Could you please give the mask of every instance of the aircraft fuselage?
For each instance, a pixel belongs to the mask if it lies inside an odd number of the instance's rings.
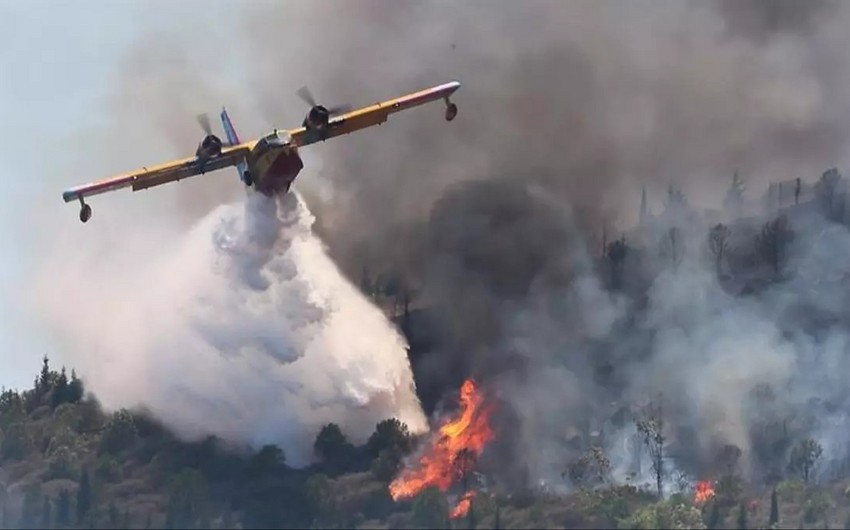
[[[261,138],[247,158],[248,170],[256,190],[268,196],[287,192],[304,166],[296,147],[289,144],[282,134],[275,133]]]

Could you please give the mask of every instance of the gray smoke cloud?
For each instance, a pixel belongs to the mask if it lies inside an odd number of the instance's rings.
[[[744,472],[755,477],[770,467],[754,458],[754,442],[772,418],[804,415],[811,397],[841,403],[841,387],[811,380],[828,376],[821,368],[804,377],[799,366],[822,344],[786,315],[803,311],[800,295],[824,280],[798,278],[757,297],[742,298],[720,287],[705,251],[708,220],[677,220],[686,257],[674,271],[666,270],[662,242],[669,223],[650,231],[642,251],[648,256],[628,271],[643,290],[640,297],[611,293],[593,262],[606,224],[609,242],[636,221],[641,187],[647,187],[651,210],[660,211],[668,183],[682,190],[696,210],[719,207],[734,170],[745,176],[753,200],[770,181],[817,177],[825,168],[846,165],[848,130],[843,119],[850,99],[843,82],[846,8],[836,3],[732,2],[682,2],[388,3],[366,2],[343,5],[317,2],[303,9],[274,6],[250,17],[252,51],[259,56],[280,40],[273,27],[322,22],[331,29],[314,48],[307,48],[310,83],[328,101],[367,101],[455,78],[464,83],[456,98],[461,114],[452,124],[441,123],[438,111],[395,117],[389,138],[381,129],[323,147],[320,183],[301,182],[321,221],[322,233],[349,274],[357,276],[364,264],[400,270],[432,309],[442,345],[419,363],[420,379],[449,390],[460,384],[458,366],[488,379],[520,417],[519,446],[533,477],[555,482],[575,451],[566,443],[575,427],[608,432],[607,444],[620,462],[633,426],[599,425],[622,404],[662,394],[669,403],[670,439],[682,462],[673,465],[694,474],[707,473],[718,449],[729,443],[742,448]],[[272,87],[293,75],[258,61],[256,85]],[[765,387],[794,390],[779,404],[750,403],[751,396]],[[280,115],[289,103],[273,88],[259,99],[265,112]],[[823,239],[828,223],[799,226],[798,240]],[[805,298],[834,318],[844,305]],[[806,246],[793,258],[811,262]],[[328,182],[331,193],[311,192]],[[735,234],[752,244],[753,233]],[[815,431],[801,425],[794,435]],[[819,256],[839,264],[838,256]]]
[[[741,447],[748,471],[757,476],[776,462],[761,462],[754,447],[788,417],[794,434],[814,434],[832,448],[847,424],[836,414],[820,414],[818,426],[803,421],[816,400],[839,408],[846,403],[843,384],[831,376],[846,362],[842,289],[845,229],[817,218],[792,220],[797,235],[788,267],[793,278],[760,294],[742,298],[718,282],[704,250],[708,221],[701,219],[662,220],[639,237],[629,231],[626,243],[643,251],[628,254],[628,288],[613,291],[597,262],[603,230],[609,243],[636,222],[641,187],[647,187],[650,209],[660,213],[667,184],[682,189],[695,210],[718,207],[734,170],[745,177],[751,199],[771,181],[815,177],[828,167],[846,166],[850,96],[846,87],[847,9],[843,3],[725,2],[384,2],[361,0],[355,2],[255,3],[240,9],[230,45],[245,52],[238,64],[249,92],[216,85],[216,77],[167,46],[140,46],[122,74],[121,95],[154,104],[148,112],[157,128],[177,135],[170,141],[190,149],[197,136],[186,107],[214,105],[212,95],[238,101],[237,126],[252,131],[298,124],[306,111],[293,92],[306,83],[323,103],[365,104],[454,79],[464,83],[454,99],[461,109],[456,121],[445,123],[438,104],[393,116],[386,125],[305,150],[307,168],[295,185],[318,218],[317,227],[343,271],[356,278],[363,268],[396,270],[430,310],[441,344],[418,364],[420,383],[436,393],[454,391],[465,374],[477,374],[514,411],[518,427],[512,450],[533,479],[563,484],[560,473],[577,450],[568,444],[576,431],[602,431],[621,476],[628,467],[629,422],[604,421],[625,404],[662,394],[668,407],[671,442],[681,455],[674,465],[697,475],[705,471],[717,449],[727,442]],[[165,193],[185,227],[207,214],[235,187],[222,179],[222,188],[192,183]],[[679,228],[686,252],[678,266],[670,268],[663,240],[671,224]],[[751,243],[757,232],[735,228],[735,237]],[[795,316],[823,315],[812,324]]]

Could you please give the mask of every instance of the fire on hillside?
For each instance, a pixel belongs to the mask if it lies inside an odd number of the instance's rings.
[[[404,469],[390,485],[388,490],[395,501],[413,498],[426,488],[434,486],[444,492],[470,475],[478,458],[495,435],[491,425],[493,406],[487,402],[483,393],[473,379],[467,379],[460,389],[460,409],[457,414],[445,421],[434,436],[429,440],[416,465]],[[464,517],[468,512],[475,495],[475,491],[465,491],[457,506],[451,510],[451,518]]]

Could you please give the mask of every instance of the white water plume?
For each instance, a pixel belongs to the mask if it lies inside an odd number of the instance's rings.
[[[341,274],[312,230],[313,217],[299,196],[290,193],[275,200],[251,192],[245,203],[225,205],[214,210],[177,241],[172,252],[165,243],[140,238],[115,240],[107,253],[66,256],[61,262],[61,289],[56,290],[56,274],[48,274],[39,299],[69,351],[64,356],[90,381],[89,386],[108,407],[144,405],[180,433],[191,438],[212,434],[237,442],[280,444],[292,466],[309,463],[314,439],[322,425],[334,421],[356,442],[364,442],[380,420],[396,416],[415,432],[428,428],[415,389],[403,338],[377,309]],[[136,226],[138,237],[153,230]],[[84,306],[72,305],[71,300],[88,300]],[[147,263],[133,254],[144,253]]]

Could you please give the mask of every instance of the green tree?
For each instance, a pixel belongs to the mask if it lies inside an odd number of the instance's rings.
[[[68,393],[67,398],[69,403],[77,403],[81,401],[84,395],[84,386],[82,380],[78,379],[75,370],[72,369],[71,374],[71,378],[68,387]]]
[[[137,437],[137,431],[134,420],[130,412],[125,409],[121,409],[113,414],[106,426],[101,439],[100,451],[115,454],[131,446],[135,441]]]
[[[55,518],[57,525],[61,527],[68,526],[71,522],[70,516],[71,502],[70,492],[66,489],[62,489],[59,494],[58,498],[56,502],[55,511],[56,514]]]
[[[497,500],[495,507],[495,511],[493,527],[494,530],[500,530],[501,526],[500,515],[500,505]]]
[[[0,428],[6,428],[13,423],[22,420],[25,416],[25,409],[23,401],[20,394],[16,391],[3,389],[0,393]]]
[[[407,452],[410,448],[411,444],[411,437],[407,425],[395,418],[391,418],[378,423],[375,430],[368,440],[366,444],[367,451],[371,458],[377,458],[380,453],[386,449],[397,449],[403,453]]]
[[[770,510],[769,525],[772,527],[779,523],[779,517],[778,498],[776,488],[774,487],[771,494],[771,503]]]
[[[314,450],[317,456],[325,460],[329,460],[337,456],[345,445],[349,442],[336,423],[331,423],[324,426],[318,434],[314,444]]]
[[[99,431],[103,428],[104,418],[104,414],[101,406],[98,400],[93,396],[89,396],[78,405],[80,416],[77,428],[79,433],[93,433]]]
[[[823,450],[821,445],[816,441],[810,438],[807,438],[800,441],[792,450],[789,461],[788,468],[791,472],[798,473],[804,482],[808,483],[811,474],[822,454]]]
[[[167,520],[166,526],[170,528],[186,528],[198,521],[207,509],[207,485],[203,476],[197,469],[184,468],[174,478],[169,487],[168,505],[166,510]]]
[[[41,371],[38,379],[39,383],[38,388],[40,394],[46,394],[51,388],[51,372],[49,366],[49,360],[46,354],[43,358],[43,363]]]
[[[0,450],[0,456],[4,459],[22,460],[29,452],[32,448],[32,441],[26,429],[26,424],[22,421],[13,424],[5,431]]]
[[[338,425],[331,423],[321,429],[317,436],[314,445],[314,453],[321,458],[327,469],[334,473],[338,473],[346,471],[352,463],[355,451],[354,446],[350,443],[342,432]]]
[[[51,397],[51,407],[54,409],[63,403],[68,402],[69,386],[65,367],[63,366],[60,373],[56,379],[54,388]]]
[[[417,496],[412,508],[412,522],[416,528],[446,529],[451,528],[449,518],[449,506],[444,494],[439,489],[434,486],[427,487]]]
[[[88,469],[84,468],[82,472],[77,493],[77,523],[83,523],[90,512],[92,505],[92,489]]]
[[[395,477],[400,468],[401,460],[401,454],[397,448],[385,448],[373,462],[370,469],[375,478],[383,482],[389,482]]]
[[[285,464],[285,455],[282,449],[275,445],[268,444],[262,447],[252,459],[252,467],[254,472],[258,474],[262,474],[269,471],[276,471]]]
[[[312,513],[314,524],[324,528],[335,526],[338,518],[336,500],[332,490],[329,478],[323,474],[319,473],[311,476],[306,483],[307,497]]]

